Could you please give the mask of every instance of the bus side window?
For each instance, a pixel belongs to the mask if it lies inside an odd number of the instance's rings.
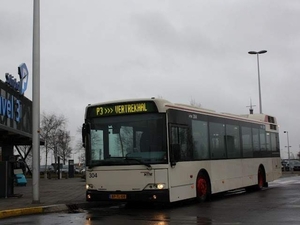
[[[171,154],[172,161],[173,159],[175,162],[179,161],[181,157],[179,156],[181,155],[180,152],[180,144],[172,144],[171,147],[172,156]]]
[[[188,128],[183,126],[172,126],[171,129],[171,149],[174,146],[173,154],[176,154],[177,161],[186,161],[191,159],[192,155],[192,150],[190,146],[189,142],[193,142],[192,141],[191,135],[189,135]]]

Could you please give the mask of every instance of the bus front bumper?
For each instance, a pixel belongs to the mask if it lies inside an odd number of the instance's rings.
[[[149,202],[166,203],[170,201],[169,196],[169,190],[165,189],[167,190],[151,190],[137,191],[119,192],[121,191],[115,192],[103,191],[91,190],[87,190],[86,193],[86,201],[105,201],[126,202]]]

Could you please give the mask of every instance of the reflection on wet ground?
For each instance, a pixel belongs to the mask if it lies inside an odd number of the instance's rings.
[[[116,222],[119,221],[127,221],[123,224],[155,224],[159,225],[176,224],[195,224],[208,225],[212,224],[212,220],[210,218],[201,216],[185,216],[176,213],[178,209],[188,207],[195,207],[196,202],[192,201],[187,201],[174,204],[166,205],[140,204],[124,204],[117,207],[99,209],[95,209],[89,210],[87,214],[86,219],[89,223],[86,224],[95,224],[91,222],[101,221],[104,222],[107,220]]]
[[[244,195],[250,195],[243,189],[235,191],[214,195],[211,202],[200,204],[194,200],[184,201],[168,204],[159,204],[139,203],[121,204],[121,205],[109,208],[97,209],[90,209],[87,214],[86,220],[90,222],[89,224],[95,224],[92,222],[101,221],[103,225],[107,221],[114,222],[111,224],[120,224],[120,222],[125,221],[124,224],[145,224],[150,225],[154,224],[159,225],[182,224],[180,225],[191,224],[198,224],[202,225],[219,224],[219,220],[213,219],[212,214],[220,212],[229,207],[225,203],[227,198],[231,205],[234,205],[236,201],[235,198],[238,198]]]
[[[300,177],[290,177],[271,182],[268,188],[255,192],[246,192],[242,190],[213,196],[212,201],[199,204],[194,201],[179,202],[174,204],[159,205],[141,204],[121,204],[117,206],[108,208],[99,208],[87,209],[82,212],[75,210],[65,213],[37,215],[1,220],[1,225],[29,224],[36,225],[44,224],[51,225],[67,224],[78,225],[84,224],[89,225],[184,225],[194,224],[201,225],[239,224],[248,225],[277,225],[281,224],[298,225],[300,220],[299,208],[300,204],[299,191]]]
[[[151,224],[161,225],[180,224],[184,225],[189,224],[194,224],[209,225],[213,224],[211,219],[206,217],[190,216],[184,216],[180,215],[176,216],[170,216],[166,213],[162,212],[146,212],[148,213],[138,211],[134,213],[117,212],[113,213],[109,212],[108,214],[107,212],[101,213],[97,212],[95,215],[91,214],[87,215],[86,220],[88,221],[87,225],[90,224],[94,224],[94,222],[101,221],[105,223],[106,219],[107,219],[113,224],[120,224],[117,222],[123,221],[124,224],[146,224],[144,225]],[[111,218],[105,218],[110,216]]]

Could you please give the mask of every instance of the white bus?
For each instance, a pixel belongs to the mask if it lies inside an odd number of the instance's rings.
[[[181,104],[177,104],[161,99],[151,98],[147,99],[134,99],[100,103],[86,106],[85,121],[82,128],[83,144],[86,150],[86,201],[125,201],[174,202],[182,200],[195,198],[201,201],[209,200],[212,194],[243,188],[251,188],[261,189],[268,186],[268,182],[278,179],[281,175],[281,166],[277,118],[263,114],[233,115]]]

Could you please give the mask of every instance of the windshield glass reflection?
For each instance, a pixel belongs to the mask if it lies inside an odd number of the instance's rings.
[[[91,166],[102,165],[130,165],[145,164],[148,168],[149,164],[167,163],[167,157],[165,131],[165,118],[163,114],[144,114],[140,115],[136,115],[101,118],[94,119],[91,124]]]

